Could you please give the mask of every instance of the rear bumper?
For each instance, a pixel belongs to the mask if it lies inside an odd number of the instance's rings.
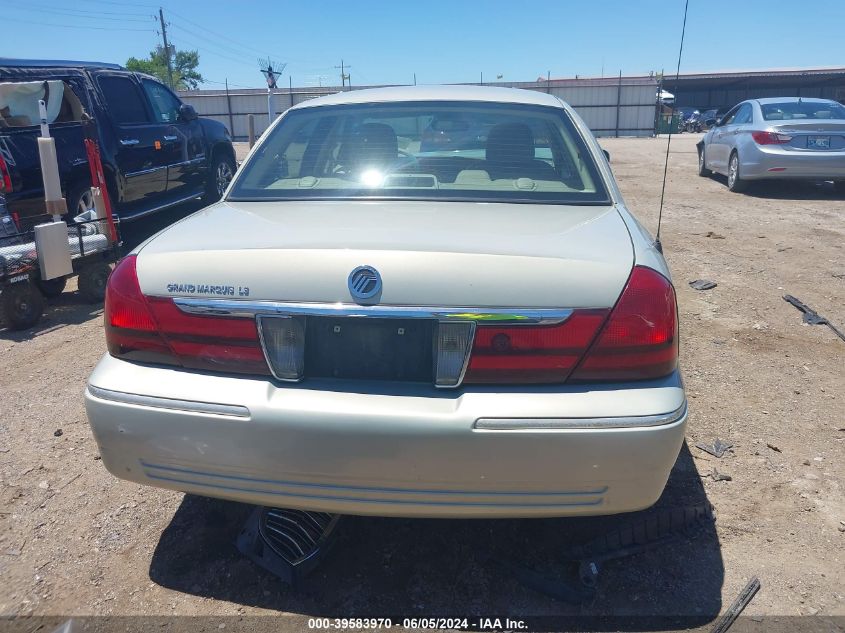
[[[838,151],[822,152],[814,152],[795,150],[788,150],[774,146],[755,146],[750,151],[744,152],[740,150],[742,178],[750,180],[763,179],[845,180],[845,152]]]
[[[430,387],[356,383],[355,392],[341,391],[342,384],[315,380],[306,385],[278,385],[268,380],[210,375],[137,365],[105,356],[92,374],[85,396],[88,417],[106,467],[116,476],[144,484],[255,504],[349,514],[427,517],[531,517],[608,514],[637,510],[652,505],[661,494],[684,437],[687,407],[679,375],[615,389],[578,387],[511,390],[469,389],[446,393]]]

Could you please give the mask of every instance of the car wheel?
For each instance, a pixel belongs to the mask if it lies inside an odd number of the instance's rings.
[[[702,177],[709,177],[712,175],[712,171],[705,166],[705,160],[704,147],[702,146],[698,148],[698,175]]]
[[[728,170],[728,187],[731,192],[740,192],[745,190],[747,186],[747,181],[741,180],[740,163],[737,152],[733,152],[730,156]]]
[[[37,287],[31,282],[12,284],[3,288],[0,294],[0,306],[4,320],[11,329],[18,330],[27,329],[39,321],[43,312],[43,298]]]
[[[97,263],[86,266],[79,272],[78,281],[79,290],[84,299],[90,303],[98,303],[104,301],[107,282],[112,269],[107,263]]]
[[[82,182],[75,184],[69,188],[66,200],[68,211],[68,217],[73,218],[89,210],[94,208],[94,200],[91,191],[91,187],[89,183]]]
[[[44,296],[50,298],[55,298],[61,295],[65,288],[67,279],[64,276],[49,280],[37,280],[36,284]]]
[[[215,202],[221,199],[226,189],[234,176],[236,166],[232,158],[221,152],[219,152],[214,155],[208,174],[208,178],[204,200],[207,203]]]

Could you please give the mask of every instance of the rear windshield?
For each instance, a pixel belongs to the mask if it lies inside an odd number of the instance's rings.
[[[313,107],[290,111],[241,170],[228,198],[232,200],[328,198],[454,199],[541,202],[575,204],[607,202],[608,197],[592,155],[565,110],[559,108],[481,103],[422,102]]]
[[[815,119],[830,119],[845,120],[845,107],[835,102],[786,102],[778,103],[760,104],[764,120],[792,120]]]

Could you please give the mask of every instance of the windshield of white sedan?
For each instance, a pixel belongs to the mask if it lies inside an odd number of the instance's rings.
[[[287,114],[241,171],[228,198],[234,200],[324,198],[434,198],[571,203],[607,202],[607,195],[590,151],[564,109],[500,104],[423,102],[419,103],[324,106],[295,110]]]
[[[764,120],[779,120],[832,119],[845,120],[845,107],[835,102],[817,102],[805,101],[803,102],[790,102],[762,104],[761,108]]]

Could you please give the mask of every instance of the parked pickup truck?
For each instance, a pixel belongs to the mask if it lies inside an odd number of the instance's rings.
[[[113,206],[122,221],[134,219],[200,196],[211,202],[219,199],[235,172],[236,161],[229,131],[219,122],[198,117],[193,107],[182,102],[170,89],[151,76],[128,71],[118,65],[86,62],[21,60],[0,58],[0,193],[4,193],[9,210],[21,229],[30,227],[45,211],[37,139],[40,135],[38,101],[45,100],[51,135],[55,138],[63,191],[71,217],[91,207],[91,178],[84,145],[85,127],[93,125],[100,145],[100,152]]]

